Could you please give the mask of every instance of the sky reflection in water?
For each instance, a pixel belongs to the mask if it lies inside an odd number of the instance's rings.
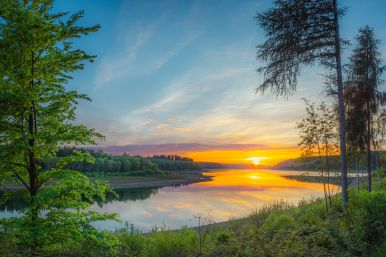
[[[179,187],[167,187],[145,191],[139,198],[113,200],[101,206],[94,206],[93,209],[102,212],[118,213],[123,221],[128,223],[143,231],[149,231],[155,226],[163,226],[173,229],[183,226],[196,226],[197,222],[194,217],[198,215],[211,218],[215,222],[225,221],[231,218],[244,216],[256,209],[275,201],[285,200],[292,203],[296,203],[300,200],[315,197],[321,197],[323,193],[323,184],[301,182],[287,179],[281,176],[287,172],[268,170],[224,170],[207,173],[213,176],[213,180]],[[104,222],[97,225],[104,229],[113,229],[120,224],[110,222]]]

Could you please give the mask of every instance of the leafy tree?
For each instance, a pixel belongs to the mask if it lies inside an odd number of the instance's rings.
[[[331,207],[332,203],[331,198],[332,190],[330,187],[330,157],[337,152],[337,125],[336,127],[337,119],[334,110],[322,102],[317,108],[315,104],[305,100],[307,116],[300,121],[297,125],[301,140],[299,144],[302,148],[304,157],[317,156],[322,166],[317,168],[321,169],[321,173],[324,189],[326,208]],[[324,171],[326,172],[326,178]]]
[[[350,63],[348,67],[347,97],[348,107],[349,138],[356,143],[360,150],[365,150],[367,154],[368,190],[372,191],[372,184],[371,179],[372,175],[371,168],[371,147],[375,139],[374,122],[374,117],[380,111],[380,107],[386,103],[386,93],[381,91],[379,87],[381,83],[381,76],[385,69],[382,63],[381,55],[378,49],[379,40],[375,39],[374,32],[369,26],[360,29],[356,39],[358,44],[350,58]]]
[[[267,40],[262,44],[257,46],[257,58],[266,64],[257,70],[264,75],[264,80],[257,90],[263,92],[269,89],[277,95],[283,95],[288,96],[296,91],[297,79],[303,66],[317,64],[321,64],[331,71],[336,73],[335,79],[338,90],[339,124],[340,138],[340,154],[342,185],[342,194],[343,206],[346,206],[348,198],[347,189],[347,176],[345,130],[345,114],[343,88],[341,62],[341,49],[342,41],[340,37],[339,18],[344,14],[344,10],[338,8],[337,0],[275,0],[272,8],[262,13],[258,13],[256,18],[258,23],[264,30]]]
[[[66,91],[66,85],[71,78],[70,73],[83,69],[85,62],[92,62],[95,57],[79,49],[74,49],[72,40],[96,31],[100,26],[83,27],[76,24],[84,15],[82,11],[71,15],[65,12],[53,13],[53,0],[0,0],[0,142],[0,173],[1,182],[18,182],[28,190],[22,192],[28,207],[24,212],[22,218],[11,221],[18,225],[18,236],[27,247],[26,255],[60,251],[64,247],[75,247],[85,241],[94,242],[103,235],[90,225],[91,221],[113,218],[113,215],[102,215],[86,210],[94,200],[95,195],[104,200],[104,193],[109,190],[106,184],[91,181],[84,175],[66,168],[70,163],[82,161],[93,162],[92,157],[88,153],[75,152],[75,155],[60,158],[55,167],[48,170],[44,169],[49,159],[55,156],[59,146],[63,144],[94,144],[96,139],[102,137],[93,129],[89,129],[83,125],[74,125],[76,106],[79,100],[90,100],[87,96],[74,91]]]
[[[384,108],[380,108],[380,109],[373,119],[374,123],[373,122],[372,139],[373,148],[375,151],[375,164],[377,172],[378,186],[379,189],[382,189],[381,172],[381,154],[382,148],[386,143],[386,109]]]

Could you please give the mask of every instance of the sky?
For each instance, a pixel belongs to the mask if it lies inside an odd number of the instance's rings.
[[[84,9],[86,15],[80,24],[85,25],[101,24],[102,29],[98,32],[77,40],[74,45],[98,56],[94,63],[88,64],[84,70],[73,74],[74,79],[69,83],[69,88],[88,94],[93,102],[81,102],[78,108],[78,122],[94,128],[106,136],[106,140],[100,143],[101,146],[150,145],[175,144],[189,147],[181,152],[197,160],[226,162],[225,155],[231,163],[243,161],[248,162],[248,158],[257,157],[273,162],[298,156],[300,152],[297,146],[298,138],[296,124],[305,114],[303,98],[319,101],[323,100],[322,67],[312,67],[304,69],[299,80],[297,93],[287,98],[278,98],[269,93],[262,95],[254,91],[263,78],[255,72],[261,64],[256,59],[256,45],[264,41],[264,34],[255,22],[254,15],[271,7],[272,1],[260,0],[161,1],[141,0],[82,1],[70,0],[56,0],[55,10],[73,12]],[[342,0],[340,4],[348,6],[347,15],[342,19],[341,30],[342,36],[352,42],[359,28],[368,25],[374,28],[378,38],[382,41],[380,51],[386,57],[386,0]],[[191,149],[192,145],[211,145],[208,149]],[[343,54],[345,62],[350,53],[350,46]],[[239,146],[255,144],[253,149]],[[170,152],[178,151],[171,146]]]

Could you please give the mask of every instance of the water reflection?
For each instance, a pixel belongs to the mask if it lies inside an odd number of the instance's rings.
[[[118,213],[123,221],[133,224],[142,231],[148,231],[155,226],[164,225],[173,229],[186,225],[191,226],[197,225],[193,215],[209,216],[216,222],[224,221],[230,218],[243,216],[271,202],[282,200],[295,203],[304,198],[319,197],[323,195],[323,184],[296,181],[280,176],[289,172],[266,170],[223,170],[207,173],[213,177],[212,181],[203,182],[187,185],[158,188],[146,188],[120,189],[116,190],[118,196],[108,195],[106,204],[99,203],[91,207],[98,212]],[[18,210],[24,206],[21,202],[14,201],[1,210],[0,217],[9,216],[9,211]],[[100,222],[95,225],[103,229],[113,229],[122,225],[115,222]]]
[[[141,201],[147,199],[153,195],[157,194],[159,187],[151,187],[147,188],[141,188],[119,189],[115,189],[115,194],[110,193],[106,195],[106,202],[104,203],[97,199],[98,206],[102,207],[106,204],[112,202],[118,201],[122,202],[133,201]],[[18,197],[17,192],[10,192],[14,194],[12,197],[8,196],[7,198],[12,200],[4,200],[5,193],[0,191],[0,199],[3,199],[3,202],[0,203],[0,211],[7,211],[14,212],[19,211],[25,208],[26,204],[22,197]]]
[[[316,183],[302,182],[294,180],[290,180],[280,175],[296,172],[286,172],[267,170],[256,171],[240,170],[225,170],[208,173],[213,176],[213,180],[179,187],[166,187],[159,189],[157,193],[142,201],[132,202],[113,201],[104,205],[103,207],[94,206],[94,209],[101,212],[112,212],[119,213],[122,220],[133,224],[140,229],[146,232],[155,226],[164,224],[168,227],[174,229],[184,225],[193,226],[197,225],[193,215],[210,216],[215,222],[225,221],[230,218],[243,216],[248,214],[253,210],[275,201],[285,200],[292,203],[296,203],[300,200],[323,196],[323,185]],[[111,229],[118,225],[114,223],[97,224],[102,228]]]

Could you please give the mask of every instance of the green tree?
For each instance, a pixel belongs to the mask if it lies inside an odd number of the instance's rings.
[[[296,91],[297,79],[300,74],[302,66],[320,64],[336,74],[335,79],[338,90],[339,129],[340,135],[340,161],[342,181],[342,198],[344,209],[348,201],[347,183],[346,145],[345,140],[345,115],[341,60],[341,49],[342,41],[340,37],[339,18],[343,15],[344,11],[338,7],[337,0],[275,0],[272,8],[262,13],[257,14],[257,21],[264,31],[267,39],[263,44],[257,46],[257,58],[265,64],[265,65],[257,70],[264,75],[264,80],[257,90],[263,92],[269,89],[277,95],[284,95],[288,96]]]
[[[334,110],[322,102],[317,108],[314,104],[305,99],[306,109],[306,117],[301,120],[297,125],[299,132],[300,140],[299,144],[302,148],[303,156],[308,157],[317,156],[321,166],[315,167],[321,170],[321,174],[323,183],[326,208],[331,207],[332,203],[331,198],[332,190],[330,187],[330,157],[337,152],[337,119]]]
[[[369,26],[360,29],[356,39],[358,44],[350,58],[350,62],[348,66],[348,79],[347,86],[349,111],[348,119],[350,131],[348,134],[361,150],[365,150],[367,154],[368,189],[371,193],[372,187],[371,181],[372,175],[371,147],[375,139],[374,123],[375,121],[373,117],[380,111],[380,107],[386,103],[386,93],[381,91],[379,87],[381,83],[381,77],[386,67],[382,65],[382,58],[378,48],[380,41],[375,38],[374,32]]]
[[[61,158],[54,169],[44,169],[48,160],[56,155],[59,146],[65,144],[94,144],[95,140],[102,137],[93,129],[89,129],[83,125],[74,125],[76,106],[79,100],[90,100],[87,96],[74,91],[66,91],[66,85],[71,78],[70,73],[83,69],[85,62],[92,62],[95,57],[79,49],[74,49],[72,40],[99,30],[99,25],[88,27],[78,26],[77,22],[83,17],[83,11],[72,15],[63,12],[53,13],[53,1],[47,0],[0,0],[0,101],[1,105],[0,120],[0,173],[1,182],[20,182],[27,190],[23,194],[28,207],[24,212],[22,218],[13,221],[19,226],[19,235],[28,250],[24,255],[33,255],[42,252],[54,252],[65,247],[71,248],[81,244],[83,240],[96,241],[100,235],[89,223],[101,219],[113,218],[113,215],[102,215],[86,210],[97,196],[103,200],[105,192],[109,190],[106,184],[91,181],[83,175],[67,168],[70,163],[82,161],[93,162],[89,154],[76,151],[74,155]]]
[[[338,141],[337,142],[338,136],[338,130],[337,123],[338,119],[336,115],[337,114],[336,110],[334,106],[330,107],[326,105],[323,101],[318,108],[319,114],[319,121],[318,119],[319,126],[318,133],[320,134],[321,146],[321,150],[325,160],[324,165],[327,175],[327,191],[329,202],[330,208],[332,204],[331,197],[332,193],[333,195],[332,189],[330,185],[330,161],[331,157],[339,152]]]
[[[383,106],[374,117],[373,132],[372,131],[373,138],[372,140],[373,148],[375,152],[375,161],[377,173],[378,184],[378,188],[382,190],[381,171],[382,173],[381,162],[381,154],[383,147],[386,143],[386,110]]]

